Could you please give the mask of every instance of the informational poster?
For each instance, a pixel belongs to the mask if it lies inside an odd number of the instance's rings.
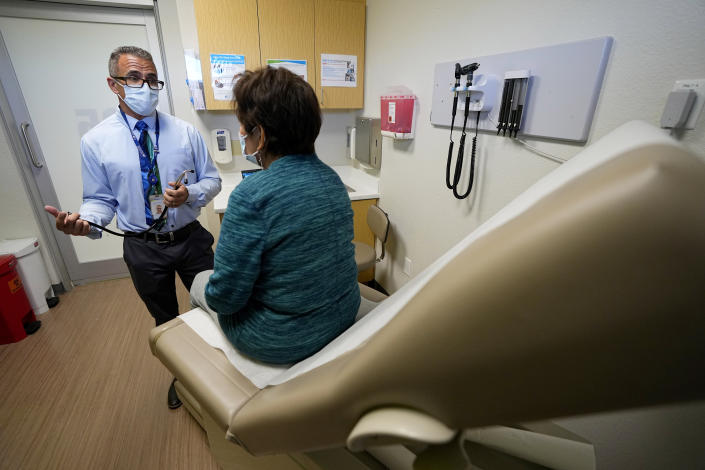
[[[187,78],[187,82],[190,92],[191,98],[190,98],[195,110],[206,110],[205,104],[203,84],[201,65],[197,52],[192,49],[184,49]]]
[[[278,59],[267,59],[267,65],[276,68],[285,68],[307,80],[307,60]]]
[[[326,87],[357,87],[357,56],[353,55],[327,54],[321,54],[321,86]]]
[[[235,84],[245,70],[245,59],[244,55],[227,54],[210,54],[211,76],[211,83],[213,90],[215,100],[230,101],[233,99],[233,89]]]

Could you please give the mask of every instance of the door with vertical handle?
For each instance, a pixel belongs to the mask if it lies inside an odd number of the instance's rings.
[[[54,238],[55,258],[74,283],[124,276],[128,273],[122,257],[122,239],[105,233],[100,240],[68,236],[53,229],[53,218],[43,212],[43,205],[52,205],[66,211],[78,212],[82,202],[80,139],[84,133],[117,110],[117,100],[106,84],[109,54],[118,46],[135,45],[152,52],[160,78],[164,76],[154,14],[151,9],[114,8],[79,5],[59,5],[41,2],[4,1],[0,6],[0,81],[9,109],[1,110],[9,128],[15,128],[19,148],[16,157],[25,177],[32,179],[25,184],[36,197],[30,197],[35,213],[39,214],[45,236]],[[166,86],[160,99],[162,111],[169,111]],[[116,228],[114,220],[108,227]]]

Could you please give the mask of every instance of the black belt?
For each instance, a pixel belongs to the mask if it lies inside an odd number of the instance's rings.
[[[167,232],[149,232],[139,235],[135,234],[135,232],[125,232],[125,233],[133,236],[137,235],[136,237],[144,240],[145,241],[153,241],[159,244],[172,243],[177,243],[186,240],[192,232],[200,227],[200,223],[196,220],[175,231]]]

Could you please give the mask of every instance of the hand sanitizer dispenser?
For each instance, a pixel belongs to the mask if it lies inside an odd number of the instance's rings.
[[[232,153],[230,133],[227,129],[216,129],[211,131],[212,145],[213,152],[212,157],[215,162],[221,164],[229,164],[232,160]]]

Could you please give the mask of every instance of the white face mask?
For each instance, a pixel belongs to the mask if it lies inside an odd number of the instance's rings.
[[[145,82],[141,88],[134,88],[123,85],[116,81],[116,83],[123,87],[125,94],[125,98],[124,99],[118,95],[120,99],[122,99],[132,111],[142,116],[149,116],[154,112],[158,103],[159,94],[159,90],[152,90]]]
[[[258,156],[259,150],[258,150],[251,154],[247,154],[245,148],[246,143],[246,139],[248,136],[248,134],[242,135],[240,133],[239,138],[241,147],[242,155],[246,158],[250,160],[254,158],[256,159],[258,164],[262,167],[262,165],[260,157]]]

